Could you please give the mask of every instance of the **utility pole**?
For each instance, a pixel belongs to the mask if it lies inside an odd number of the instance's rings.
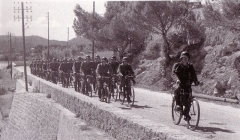
[[[95,43],[93,38],[92,43],[92,60],[94,63],[94,43]],[[93,1],[93,12],[92,17],[94,20],[95,16],[95,1]],[[94,33],[94,26],[93,24],[92,30]]]
[[[31,5],[29,9],[28,6],[25,8],[24,9],[24,4],[25,3],[21,2],[21,8],[17,7],[19,8],[15,8],[14,6],[14,14],[16,9],[17,10],[19,14],[19,11],[22,11],[22,31],[23,41],[23,47],[24,55],[23,53],[24,59],[24,67],[25,83],[26,91],[28,91],[28,87],[27,76],[26,61],[26,54],[25,39],[25,29],[24,24],[25,26],[24,21],[24,19],[27,19],[27,22],[30,18],[32,21],[32,16],[28,17],[28,15],[25,17],[24,16],[24,10],[26,10],[27,14],[29,10],[31,12],[32,12],[32,8]],[[14,15],[14,20],[16,19],[20,20],[21,18],[21,17],[17,16],[19,17],[15,17]],[[26,4],[28,4],[27,1]],[[31,4],[31,2],[28,3]]]
[[[68,30],[67,43],[67,49],[68,47],[69,35],[69,28],[68,26]]]
[[[11,80],[12,78],[12,45],[11,36],[11,32],[10,35],[10,65],[11,71],[10,69]]]
[[[47,13],[48,15],[47,14],[48,25],[48,47],[47,60],[49,60],[49,12]]]
[[[9,45],[10,47],[10,33],[8,31],[7,36]],[[8,67],[9,65],[9,56],[7,51],[7,53],[8,57],[7,55],[8,63]]]

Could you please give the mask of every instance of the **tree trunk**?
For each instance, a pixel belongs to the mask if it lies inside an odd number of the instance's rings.
[[[170,60],[171,59],[169,54],[170,52],[170,47],[169,42],[168,42],[166,33],[162,33],[162,37],[164,42],[163,50],[163,54],[166,60],[165,59],[166,63],[165,61],[165,67],[169,64]]]

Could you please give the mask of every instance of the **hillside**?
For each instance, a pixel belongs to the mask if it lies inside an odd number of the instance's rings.
[[[198,79],[203,82],[203,86],[199,88],[193,88],[194,92],[220,97],[230,98],[235,99],[240,99],[240,84],[239,80],[240,74],[240,34],[226,30],[222,29],[218,30],[206,31],[206,38],[205,42],[200,49],[196,50],[196,49],[190,51],[191,57],[190,61],[192,62],[198,74]],[[138,86],[148,88],[154,90],[170,90],[171,88],[170,83],[173,82],[170,77],[171,67],[166,68],[168,69],[163,69],[164,59],[161,55],[161,51],[157,50],[156,48],[161,47],[161,44],[155,42],[159,42],[159,38],[156,38],[149,43],[148,44],[147,48],[136,60],[140,61],[138,66],[137,66],[135,71],[137,75],[136,77]]]
[[[48,44],[48,40],[45,38],[37,36],[26,36],[25,41],[26,46],[26,50],[28,51],[33,47],[37,47],[39,45],[43,46],[47,46]],[[16,36],[16,40],[14,36],[14,38],[12,38],[12,45],[16,52],[21,52],[23,47],[23,42],[22,37],[18,36]],[[8,51],[9,47],[8,39],[10,39],[6,36],[2,36],[4,35],[0,36],[0,48],[2,53]],[[87,46],[89,45],[89,41],[87,39],[81,38],[74,38],[71,40],[69,40],[69,44],[71,45],[75,45],[84,44]],[[51,45],[60,46],[66,46],[67,42],[66,41],[50,40],[49,44]],[[16,45],[15,47],[15,43],[16,41]]]

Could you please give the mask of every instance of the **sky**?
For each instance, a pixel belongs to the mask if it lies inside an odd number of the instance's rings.
[[[48,25],[47,14],[49,11],[49,39],[52,40],[67,41],[68,37],[68,27],[69,29],[69,40],[76,37],[75,33],[72,27],[75,16],[73,11],[76,5],[78,4],[84,9],[89,12],[93,12],[93,1],[81,0],[20,0],[22,1],[14,0],[0,0],[0,35],[5,35],[9,32],[17,36],[22,36],[22,20],[14,20],[14,16],[17,17],[19,16],[21,19],[22,15],[21,10],[13,10],[16,9],[21,9],[21,2],[24,2],[24,9],[32,7],[32,12],[28,11],[24,12],[25,16],[24,17],[28,16],[28,17],[32,16],[32,20],[25,20],[25,36],[37,35],[43,37],[47,39],[48,37]],[[105,11],[105,6],[106,0],[95,0],[95,10],[99,15],[104,15]],[[197,0],[189,0],[192,1],[199,1]],[[202,0],[200,1],[206,1]],[[177,0],[172,0],[175,1]]]
[[[21,10],[13,10],[16,9],[21,9],[21,2],[24,2],[24,9],[32,7],[32,13],[30,10],[24,12],[24,17],[28,17],[32,16],[32,20],[25,20],[25,36],[37,35],[43,37],[47,39],[48,37],[48,21],[47,14],[49,11],[49,39],[52,40],[67,41],[68,35],[68,27],[69,29],[69,40],[76,37],[75,33],[72,27],[75,16],[73,11],[77,4],[78,4],[84,9],[89,12],[93,12],[93,1],[81,0],[24,0],[20,1],[16,0],[0,0],[0,35],[5,35],[9,32],[18,36],[22,36],[22,20],[14,20],[14,16],[17,17],[19,16],[21,19],[22,15]],[[104,4],[107,2],[104,0],[96,0],[95,3],[95,11],[102,16],[105,12],[105,8]]]

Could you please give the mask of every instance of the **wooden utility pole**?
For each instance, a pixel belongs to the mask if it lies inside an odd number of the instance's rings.
[[[49,60],[49,11],[48,13],[48,17],[47,15],[48,21],[48,47],[47,60]]]
[[[24,57],[24,69],[25,79],[25,83],[26,91],[28,91],[28,87],[27,76],[26,61],[26,53],[25,40],[25,36],[24,21],[24,4],[25,3],[21,2],[22,8],[22,28],[23,42]]]
[[[92,60],[94,63],[94,43],[95,43],[93,38],[92,43]],[[94,21],[95,15],[95,1],[93,1],[93,12],[92,17]],[[93,24],[92,30],[94,33],[94,26]]]
[[[11,36],[11,32],[10,35],[10,69],[11,67],[10,72],[11,78],[12,80],[12,45]]]
[[[69,28],[68,26],[68,30],[67,43],[67,49],[68,47],[69,35]]]
[[[19,14],[16,18],[14,15],[14,22],[17,18],[19,20],[17,21],[22,20],[22,28],[23,44],[23,49],[24,65],[24,69],[25,83],[25,87],[27,92],[28,90],[27,74],[26,61],[26,54],[25,39],[25,28],[24,19],[27,19],[27,21],[30,20],[32,20],[32,16],[29,17],[28,14],[25,18],[24,15],[24,11],[26,10],[28,12],[32,12],[32,8],[31,6],[29,7],[24,8],[24,2],[21,2],[21,8],[17,7],[19,8],[15,8],[14,6],[14,14],[16,9],[18,12],[18,14],[20,10],[22,13],[22,17],[19,17]],[[31,2],[28,3],[27,1],[26,4],[31,4]],[[15,5],[15,2],[14,3]]]
[[[7,35],[9,46],[10,48],[10,33],[8,31]],[[7,53],[8,57],[7,55],[8,63],[8,67],[9,65],[9,56],[7,51]]]

